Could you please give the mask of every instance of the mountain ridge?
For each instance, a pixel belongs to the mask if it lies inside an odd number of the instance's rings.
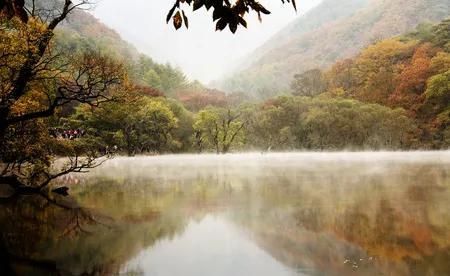
[[[333,20],[332,16],[326,16],[327,9],[332,7],[327,5],[335,1],[326,0],[300,18],[293,22],[270,39],[247,58],[248,62],[232,76],[218,82],[218,88],[229,91],[242,91],[264,98],[289,89],[289,84],[294,74],[315,68],[324,68],[331,65],[335,61],[353,56],[361,49],[378,40],[401,34],[414,29],[419,24],[425,22],[435,23],[450,15],[450,0],[359,0],[350,0],[343,2],[355,9],[339,15]],[[295,33],[300,27],[304,27],[306,18],[319,18],[320,25],[307,31]]]

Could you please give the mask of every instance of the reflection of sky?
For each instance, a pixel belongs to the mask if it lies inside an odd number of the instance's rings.
[[[237,34],[233,35],[228,31],[216,32],[210,15],[203,9],[194,15],[188,12],[190,27],[188,31],[183,29],[176,32],[173,27],[165,23],[165,17],[174,0],[127,0],[125,5],[123,0],[99,0],[94,14],[105,23],[116,30],[127,40],[135,45],[140,51],[149,55],[160,62],[169,62],[179,66],[191,77],[206,82],[218,78],[224,73],[240,58],[259,46],[272,35],[298,16],[320,2],[320,0],[302,0],[297,3],[300,13],[296,14],[289,4],[283,8],[280,0],[266,0],[262,1],[273,13],[269,16],[265,16],[260,24],[255,15],[248,19],[248,29],[238,30]]]
[[[399,152],[273,153],[263,154],[259,153],[216,155],[172,155],[148,157],[116,158],[95,169],[81,182],[91,186],[76,185],[73,190],[82,189],[81,199],[87,206],[94,207],[101,213],[110,214],[131,224],[132,229],[140,226],[134,222],[146,222],[156,209],[160,212],[160,219],[151,222],[151,230],[145,229],[131,239],[123,238],[130,248],[137,247],[133,254],[125,255],[127,259],[138,254],[122,268],[124,272],[142,272],[148,275],[292,275],[299,271],[338,275],[349,275],[356,270],[362,275],[424,275],[426,269],[448,271],[449,233],[450,212],[448,203],[450,196],[448,167],[450,163],[450,151],[434,152]],[[174,238],[167,238],[174,229],[171,221],[178,221],[185,229]],[[153,231],[162,233],[155,236],[155,243],[145,234]],[[141,248],[138,244],[150,246],[138,253]],[[204,215],[208,214],[203,220],[191,221]],[[416,259],[414,263],[409,263],[410,258]]]
[[[234,226],[221,218],[213,216],[207,216],[199,222],[191,222],[183,234],[171,240],[162,240],[149,249],[142,252],[125,266],[125,270],[141,271],[146,275],[169,275],[173,276],[180,275],[213,275],[217,276],[224,275],[244,276],[257,275],[275,275],[279,276],[288,275],[300,275],[289,268],[280,263],[249,240]]]

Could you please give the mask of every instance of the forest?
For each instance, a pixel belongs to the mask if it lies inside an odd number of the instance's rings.
[[[0,0],[0,275],[278,275],[450,275],[450,17],[450,0],[273,0],[279,8],[253,0],[94,1],[88,0]],[[267,25],[262,25],[272,12],[281,12]]]
[[[124,90],[114,91],[117,101],[107,103],[95,108],[84,105],[75,106],[51,120],[49,127],[65,129],[83,129],[87,132],[79,141],[93,141],[101,148],[115,148],[128,155],[149,153],[188,152],[210,152],[225,153],[231,150],[240,151],[295,150],[433,149],[448,148],[450,141],[449,78],[450,74],[449,31],[450,21],[446,20],[437,25],[425,24],[419,26],[416,31],[400,36],[380,41],[366,48],[353,58],[339,61],[326,70],[314,69],[295,75],[291,83],[291,90],[283,95],[259,101],[244,93],[229,93],[207,88],[198,82],[190,82],[176,69],[152,63],[150,59],[142,57],[126,71],[127,77],[132,84]]]
[[[198,81],[188,79],[181,70],[169,64],[159,64],[122,40],[118,34],[84,11],[79,10],[68,1],[61,15],[48,22],[42,21],[38,6],[34,16],[24,19],[19,16],[3,17],[0,38],[2,48],[0,70],[2,99],[0,127],[2,142],[0,149],[5,182],[29,191],[29,187],[45,187],[51,180],[67,173],[93,167],[97,158],[121,154],[132,156],[142,154],[186,153],[246,151],[331,150],[370,150],[446,149],[450,144],[450,41],[450,19],[437,24],[420,24],[415,31],[399,36],[378,41],[351,58],[340,60],[326,69],[312,69],[295,75],[291,81],[290,89],[270,92],[271,97],[255,97],[252,93],[223,91],[209,88]],[[50,174],[50,165],[60,157],[70,157],[70,164],[57,174]],[[179,11],[173,17],[174,28],[179,28]],[[235,23],[218,20],[228,26],[235,32]],[[43,1],[41,11],[47,11],[50,4]],[[255,11],[264,13],[264,9],[258,6]],[[175,4],[174,9],[181,9]]]

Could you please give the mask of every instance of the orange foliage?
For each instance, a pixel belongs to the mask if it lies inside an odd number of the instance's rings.
[[[400,74],[396,79],[396,89],[389,99],[389,103],[394,106],[401,106],[407,108],[415,108],[424,98],[420,96],[425,91],[426,81],[431,76],[431,58],[434,53],[434,49],[430,43],[425,43],[416,48],[416,49],[410,63],[405,66]]]
[[[356,79],[352,68],[354,64],[354,59],[345,59],[339,61],[335,63],[327,73],[327,77],[330,81],[329,82],[329,90],[339,89],[343,89],[347,91],[354,87],[356,84]]]
[[[165,96],[163,92],[162,92],[157,89],[147,86],[136,86],[134,87],[135,89],[138,94],[149,97],[163,97]]]
[[[215,89],[207,89],[199,91],[182,91],[177,94],[177,98],[189,109],[192,110],[197,111],[204,108],[208,106],[224,107],[230,104],[230,100],[226,93]]]

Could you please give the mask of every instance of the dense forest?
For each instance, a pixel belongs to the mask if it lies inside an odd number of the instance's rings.
[[[89,0],[0,0],[0,275],[298,275],[308,274],[357,275],[448,275],[450,270],[450,173],[450,0],[324,0],[308,14],[302,15],[251,55],[224,83],[208,84],[189,78],[189,72],[171,64],[158,62],[158,55],[145,55],[89,12],[93,2]],[[176,33],[199,21],[189,21],[193,12],[202,9],[211,20],[211,27],[239,40],[238,30],[246,31],[248,15],[253,14],[261,20],[271,12],[255,0],[170,0],[161,24]],[[204,68],[216,60],[206,59],[203,46],[198,53],[184,49]],[[114,1],[119,8],[140,9],[130,1]],[[297,10],[296,0],[273,0],[290,6]],[[206,45],[213,45],[209,36]]]
[[[449,100],[448,91],[450,62],[448,20],[437,25],[423,24],[414,32],[401,36],[380,41],[368,47],[353,58],[339,61],[326,70],[314,69],[295,75],[291,83],[292,93],[258,102],[246,93],[230,93],[208,88],[197,81],[189,82],[181,71],[168,65],[160,65],[148,57],[140,54],[131,46],[127,44],[115,33],[86,13],[78,12],[73,15],[93,22],[82,26],[67,24],[57,33],[54,49],[62,53],[75,53],[108,56],[123,67],[124,84],[107,92],[116,99],[96,106],[77,103],[65,106],[49,119],[39,122],[39,127],[50,129],[42,143],[54,138],[65,143],[71,142],[82,148],[94,147],[105,153],[115,151],[130,155],[147,153],[192,152],[212,151],[222,153],[232,150],[333,150],[446,148],[450,144],[449,121]],[[66,148],[55,147],[52,151],[62,156]],[[98,39],[95,34],[100,33],[107,34]],[[24,145],[27,138],[16,143]]]
[[[449,123],[449,72],[450,66],[449,37],[450,21],[446,20],[436,25],[422,24],[413,32],[401,36],[380,41],[366,48],[353,58],[339,61],[327,70],[314,69],[295,75],[291,83],[292,95],[287,94],[258,103],[242,93],[227,93],[206,88],[197,82],[186,84],[173,94],[146,89],[132,89],[122,98],[122,102],[107,103],[94,111],[86,107],[78,107],[75,112],[61,119],[72,128],[86,129],[103,147],[117,147],[128,154],[195,151],[200,152],[204,151],[227,152],[231,150],[282,150],[305,149],[319,150],[360,149],[432,149],[448,147],[450,142]]]
[[[219,81],[215,85],[219,88],[229,91],[243,91],[256,97],[264,99],[275,95],[281,91],[288,91],[291,78],[296,74],[316,68],[325,69],[338,60],[354,56],[361,50],[374,42],[410,31],[420,24],[430,22],[434,24],[448,17],[450,13],[450,4],[448,0],[347,0],[341,1],[325,0],[302,16],[295,20],[256,50],[250,53],[234,71],[230,72],[230,76]]]
[[[5,141],[0,148],[5,174],[28,167],[23,179],[32,182],[24,186],[43,187],[62,174],[95,166],[97,158],[118,153],[128,155],[191,152],[208,152],[292,150],[438,149],[447,148],[450,144],[449,80],[450,76],[450,20],[445,20],[438,24],[421,23],[415,31],[400,36],[378,41],[351,58],[340,60],[326,69],[319,67],[295,75],[291,80],[290,90],[271,90],[267,95],[281,95],[260,100],[247,91],[232,93],[209,88],[197,81],[188,80],[180,70],[168,64],[162,65],[139,53],[115,32],[84,11],[68,9],[63,18],[57,17],[48,24],[32,19],[24,25],[19,18],[3,18],[0,40],[3,48],[0,75],[2,82],[2,105],[0,111],[8,115],[0,117],[1,134]],[[71,164],[62,173],[50,174],[48,168],[58,156],[71,156]],[[22,187],[19,178],[7,176],[7,183]],[[64,22],[59,29],[54,29],[60,22]],[[71,7],[70,1],[64,5]]]

